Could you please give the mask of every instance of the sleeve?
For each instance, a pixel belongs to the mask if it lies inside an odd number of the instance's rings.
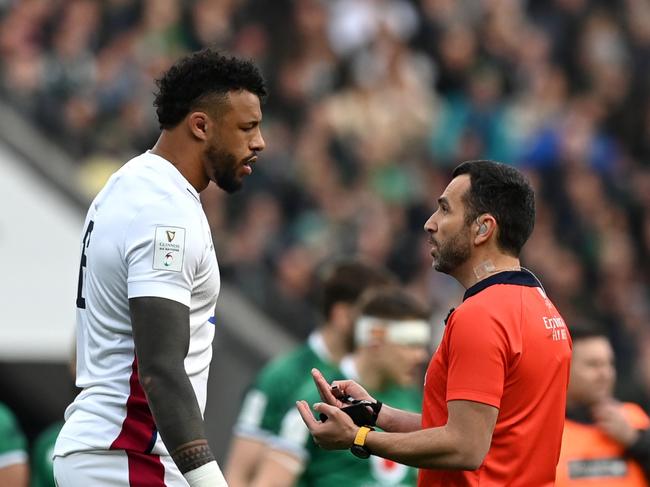
[[[168,198],[142,209],[131,222],[125,236],[124,249],[127,271],[128,298],[149,296],[170,299],[181,303],[189,307],[193,282],[205,249],[202,229],[194,214],[184,210],[184,205],[174,206]]]
[[[290,399],[295,393],[295,380],[292,380],[296,372],[290,368],[291,356],[286,356],[273,361],[262,369],[245,395],[241,411],[235,426],[235,435],[266,440],[270,435],[278,433],[282,419],[290,404]]]
[[[262,429],[262,422],[268,403],[268,396],[264,391],[257,387],[257,384],[253,384],[247,391],[244,397],[239,415],[234,426],[234,434],[239,437],[257,439],[264,441],[268,438],[268,433]]]
[[[19,427],[18,423],[15,417],[8,407],[0,403],[0,468],[8,467],[12,465],[25,463],[27,462],[26,439]]]
[[[496,318],[486,310],[470,306],[458,308],[450,318],[450,337],[448,345],[448,354],[447,401],[456,400],[466,400],[483,403],[499,408],[503,392],[509,353],[507,334]]]

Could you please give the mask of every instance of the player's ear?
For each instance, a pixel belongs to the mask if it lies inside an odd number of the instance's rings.
[[[210,121],[209,116],[204,112],[200,111],[196,111],[190,113],[187,117],[187,122],[189,130],[193,137],[199,140],[203,141],[207,140]]]

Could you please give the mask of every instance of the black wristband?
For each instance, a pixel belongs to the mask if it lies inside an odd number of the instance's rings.
[[[376,426],[377,419],[383,404],[381,401],[377,401],[374,403],[370,404],[370,408],[371,407],[373,411],[372,420],[371,426]]]
[[[353,421],[358,426],[376,426],[378,416],[383,404],[381,401],[372,402],[365,400],[358,400],[350,399],[351,404],[342,408],[341,411],[345,412]],[[326,415],[320,412],[319,417],[322,422],[324,422],[328,419]]]

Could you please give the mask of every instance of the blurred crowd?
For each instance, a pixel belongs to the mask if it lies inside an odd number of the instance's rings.
[[[271,88],[262,123],[267,147],[242,193],[228,198],[216,190],[205,193],[204,204],[212,225],[224,277],[297,337],[305,337],[317,321],[312,283],[319,262],[331,255],[354,254],[385,264],[442,317],[461,299],[462,291],[454,281],[431,271],[429,251],[422,227],[458,161],[481,158],[497,159],[524,169],[537,189],[538,216],[535,231],[523,255],[524,264],[537,273],[568,323],[596,323],[606,328],[617,353],[620,396],[650,406],[650,3],[645,0],[159,0],[0,0],[0,93],[77,160],[80,185],[91,196],[114,169],[154,144],[159,132],[152,104],[155,78],[182,53],[210,45],[257,61]]]

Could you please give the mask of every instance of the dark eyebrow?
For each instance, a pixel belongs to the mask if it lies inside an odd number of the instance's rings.
[[[439,206],[443,204],[444,204],[447,206],[449,206],[449,203],[446,197],[439,197],[437,200]]]

